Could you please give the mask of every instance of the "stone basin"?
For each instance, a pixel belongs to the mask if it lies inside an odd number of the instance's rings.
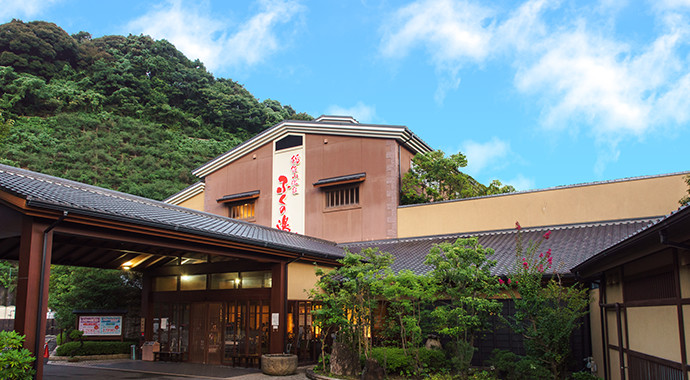
[[[261,369],[264,374],[275,376],[284,376],[293,374],[297,371],[298,359],[297,355],[291,354],[265,354],[261,356]]]

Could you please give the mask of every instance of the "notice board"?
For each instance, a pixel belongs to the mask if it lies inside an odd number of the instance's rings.
[[[104,316],[80,315],[78,321],[78,329],[82,331],[84,336],[107,336],[116,337],[122,335],[122,324],[123,316]]]

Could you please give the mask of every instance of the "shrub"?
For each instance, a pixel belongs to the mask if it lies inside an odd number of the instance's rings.
[[[499,378],[493,373],[489,371],[484,370],[480,370],[470,374],[468,379],[471,380],[499,380]]]
[[[378,361],[381,366],[385,369],[387,374],[397,374],[403,375],[415,372],[414,371],[412,357],[405,355],[404,350],[398,347],[374,347],[371,352],[371,356]]]
[[[529,356],[521,356],[509,351],[497,349],[492,352],[491,358],[488,361],[498,372],[500,378],[507,380],[527,380],[531,379],[538,380],[546,379],[551,377],[550,371],[546,368],[537,360]]]
[[[437,349],[428,349],[423,347],[418,350],[419,359],[423,366],[431,372],[437,372],[444,371],[448,368],[449,364],[446,358],[444,351]]]
[[[11,380],[29,380],[33,378],[34,371],[32,367],[34,360],[32,353],[28,350],[22,347],[25,336],[20,335],[14,331],[2,331],[0,334],[0,372],[2,379]]]
[[[69,336],[67,332],[65,331],[61,331],[56,337],[56,341],[57,345],[60,345],[69,341]]]
[[[576,372],[572,374],[572,379],[575,380],[599,380],[602,379],[594,375],[590,372]]]
[[[387,374],[402,375],[412,375],[418,372],[440,372],[446,369],[447,365],[444,352],[440,350],[422,348],[416,349],[408,349],[408,356],[403,349],[398,347],[376,347],[372,349],[371,356],[378,361],[381,366],[383,366]],[[418,354],[422,367],[418,370],[415,366],[415,358]]]
[[[315,371],[320,372],[327,373],[329,372],[330,364],[330,354],[326,354],[322,357],[320,356],[316,366],[312,369]]]
[[[75,341],[79,341],[82,339],[83,335],[83,331],[74,329],[76,330],[74,330],[70,331],[69,336],[70,340]]]
[[[71,342],[65,343],[59,346],[56,351],[56,356],[79,356],[96,355],[119,354],[130,354],[130,346],[136,343],[131,341],[119,342],[118,342],[85,341],[81,347],[80,342]]]

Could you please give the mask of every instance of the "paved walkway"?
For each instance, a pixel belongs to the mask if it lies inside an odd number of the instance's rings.
[[[150,362],[138,360],[125,360],[113,360],[83,361],[74,363],[50,361],[48,365],[63,366],[70,366],[79,367],[83,369],[106,370],[121,372],[138,373],[143,373],[153,375],[183,377],[194,379],[220,379],[249,380],[278,378],[262,374],[260,369],[185,363],[161,362]],[[306,379],[305,371],[308,367],[300,367],[295,375],[278,377],[280,380],[289,380]]]

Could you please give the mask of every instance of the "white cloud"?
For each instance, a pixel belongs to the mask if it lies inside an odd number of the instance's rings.
[[[0,3],[0,19],[19,18],[31,18],[39,15],[42,11],[56,3],[57,3],[63,0],[2,0]]]
[[[580,20],[572,30],[564,29],[534,43],[530,51],[520,51],[520,59],[516,64],[518,69],[515,78],[515,84],[518,90],[524,93],[534,95],[543,108],[541,120],[543,127],[559,130],[584,129],[593,137],[598,148],[598,158],[594,169],[598,176],[602,174],[607,164],[616,161],[620,154],[618,146],[620,141],[631,136],[641,138],[669,123],[682,123],[688,121],[688,96],[690,92],[690,79],[685,58],[680,47],[687,43],[688,27],[680,23],[669,23],[664,34],[659,35],[649,45],[633,46],[589,30],[585,21]]]
[[[348,108],[336,105],[332,105],[328,107],[325,114],[329,115],[348,116],[352,116],[357,120],[362,123],[374,123],[378,121],[378,118],[376,114],[376,110],[375,106],[367,105],[360,101],[354,105]]]
[[[677,9],[690,8],[690,0],[660,0],[652,2],[657,9],[664,10],[672,10]]]
[[[513,83],[519,92],[533,96],[541,108],[540,124],[546,128],[574,133],[582,130],[593,138],[598,151],[594,171],[600,177],[609,163],[617,161],[620,156],[620,142],[629,137],[643,138],[664,126],[689,122],[690,72],[688,66],[687,48],[690,31],[686,17],[670,12],[656,14],[656,33],[649,42],[621,39],[615,36],[615,14],[622,8],[621,4],[610,4],[612,22],[597,22],[592,15],[585,14],[567,23],[557,23],[543,15],[546,10],[559,4],[536,0],[526,3],[497,29],[504,38],[496,44],[511,52],[516,73]]]
[[[462,170],[474,177],[488,167],[493,166],[501,166],[505,161],[511,150],[509,143],[495,137],[484,143],[479,143],[471,140],[465,141],[462,145],[461,151],[466,157],[468,161],[468,166]]]
[[[505,185],[512,185],[516,190],[520,191],[531,190],[536,188],[534,179],[528,178],[521,174],[516,175],[518,176],[506,181],[500,181]]]
[[[259,63],[282,48],[285,42],[276,30],[280,24],[288,23],[305,9],[297,1],[287,0],[263,0],[258,2],[260,11],[231,31],[220,15],[213,15],[207,8],[178,0],[171,0],[128,24],[128,28],[151,36],[157,39],[167,39],[191,59],[200,59],[210,71],[224,66],[249,66]]]
[[[513,83],[519,94],[527,95],[541,108],[540,125],[549,129],[575,134],[581,131],[592,137],[600,153],[595,171],[602,171],[607,162],[615,161],[619,155],[619,143],[628,137],[643,138],[665,126],[679,125],[690,121],[690,59],[688,52],[690,29],[689,14],[690,0],[667,0],[649,5],[654,28],[647,40],[628,35],[616,36],[617,18],[626,7],[633,6],[624,1],[612,0],[599,3],[597,7],[576,9],[572,3],[558,0],[528,0],[511,10],[501,12],[461,0],[420,0],[396,10],[385,25],[380,50],[385,57],[399,59],[411,56],[413,50],[420,47],[429,54],[431,64],[437,73],[439,83],[435,95],[437,102],[448,92],[459,88],[464,69],[507,58],[515,71]]]
[[[406,57],[416,48],[421,46],[425,49],[429,59],[442,77],[435,95],[437,101],[441,103],[447,91],[458,89],[460,81],[458,71],[465,63],[480,63],[485,60],[491,49],[491,26],[484,25],[492,14],[490,9],[469,3],[450,0],[419,0],[398,10],[383,25],[383,36],[379,52],[386,58],[399,59]]]

